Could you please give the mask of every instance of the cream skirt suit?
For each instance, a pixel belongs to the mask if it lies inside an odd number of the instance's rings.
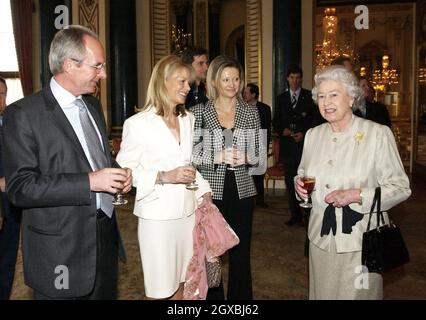
[[[388,127],[354,116],[350,126],[345,132],[336,133],[332,132],[331,125],[326,123],[311,129],[306,133],[302,158],[298,170],[298,175],[310,175],[316,177],[316,186],[312,196],[313,207],[310,216],[308,232],[310,243],[310,299],[382,299],[382,277],[375,273],[362,273],[361,259],[362,235],[367,229],[368,217],[374,195],[375,188],[380,186],[382,190],[382,210],[386,211],[410,197],[411,192],[408,179],[401,162],[393,134]],[[320,236],[324,211],[328,205],[324,200],[331,191],[352,188],[362,188],[362,205],[356,203],[350,204],[350,208],[366,216],[354,226],[351,234],[342,234],[342,209],[336,208],[337,231],[335,237],[331,231],[328,235]],[[372,228],[377,223],[375,214],[372,220]]]
[[[183,165],[186,160],[190,160],[192,153],[194,117],[189,113],[185,116],[178,116],[180,131],[180,144],[175,138],[161,117],[152,109],[138,113],[125,121],[123,129],[123,138],[120,150],[116,159],[120,166],[132,169],[133,177],[133,184],[136,190],[134,214],[139,217],[138,234],[144,278],[145,295],[152,298],[166,298],[172,296],[177,290],[180,283],[184,282],[186,269],[193,252],[192,233],[195,221],[194,213],[204,194],[211,191],[208,183],[197,171],[196,178],[199,187],[197,191],[187,190],[184,184],[156,184],[157,175],[159,171],[168,171]]]

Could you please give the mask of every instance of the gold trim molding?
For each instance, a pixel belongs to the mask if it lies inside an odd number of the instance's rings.
[[[262,41],[261,43],[262,35],[262,14],[261,9],[262,5],[261,0],[246,0],[246,52],[245,65],[246,83],[252,82],[258,84],[258,85],[262,93],[262,87],[261,83],[262,75],[261,76],[262,68],[261,69],[262,62]]]
[[[163,57],[169,54],[171,50],[170,43],[170,32],[169,28],[170,18],[170,7],[169,0],[151,0],[151,16],[152,52],[152,64],[154,65]]]
[[[72,1],[73,15],[73,24],[81,25],[88,28],[97,34],[99,38],[107,53],[108,44],[107,41],[107,25],[106,20],[108,15],[107,0],[79,0],[77,1]],[[110,111],[108,107],[108,89],[106,80],[102,80],[98,83],[96,92],[94,95],[100,100],[102,105],[104,114],[107,124],[110,124]]]

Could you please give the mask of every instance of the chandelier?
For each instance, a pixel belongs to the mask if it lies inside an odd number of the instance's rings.
[[[189,33],[184,33],[182,29],[178,29],[175,25],[172,25],[171,33],[172,43],[172,52],[177,55],[179,55],[183,53],[191,43],[191,39],[192,35]]]
[[[378,91],[380,91],[385,92],[388,85],[398,84],[398,74],[396,70],[397,69],[393,69],[390,67],[389,56],[385,53],[382,58],[382,67],[383,68],[374,70],[372,77],[372,83],[374,88]]]
[[[353,51],[348,44],[342,48],[338,46],[337,41],[337,35],[338,19],[336,15],[336,8],[326,8],[324,12],[323,23],[323,35],[324,33],[322,44],[317,44],[315,49],[316,57],[316,70],[318,71],[330,65],[331,65],[332,61],[341,56],[349,57],[354,56]]]

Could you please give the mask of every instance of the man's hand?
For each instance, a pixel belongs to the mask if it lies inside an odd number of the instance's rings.
[[[104,169],[92,172],[89,173],[90,189],[94,192],[106,192],[114,194],[120,191],[124,193],[129,192],[131,185],[132,179],[131,174],[131,170],[126,168],[125,169],[119,168],[104,168]]]
[[[5,192],[6,190],[6,186],[5,177],[1,177],[0,180],[0,188],[1,192]]]
[[[132,170],[129,168],[124,168],[122,169],[126,170],[127,175],[127,179],[124,183],[124,187],[121,192],[122,194],[126,194],[127,193],[131,190],[132,186]]]
[[[297,132],[293,134],[293,137],[296,142],[301,142],[303,139],[303,133],[301,132]]]
[[[282,133],[283,136],[290,136],[294,133],[288,128],[285,128]]]

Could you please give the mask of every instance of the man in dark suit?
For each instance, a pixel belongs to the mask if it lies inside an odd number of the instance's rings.
[[[195,82],[191,86],[190,92],[188,93],[185,105],[185,108],[189,110],[194,106],[200,103],[205,104],[208,100],[206,93],[206,88],[205,83],[208,69],[209,65],[208,54],[206,49],[199,47],[188,47],[183,53],[181,57],[183,62],[193,67],[195,72]]]
[[[0,208],[0,300],[7,300],[10,298],[14,277],[16,261],[19,244],[20,225],[21,215],[20,210],[10,204],[5,191],[5,181],[1,140],[0,141]],[[6,106],[7,87],[6,82],[3,78],[0,78],[0,127],[2,126],[3,116]],[[0,129],[0,140],[2,133]]]
[[[90,95],[96,91],[98,80],[106,78],[104,50],[96,35],[88,29],[78,26],[71,26],[58,32],[52,42],[49,55],[49,63],[53,78],[44,89],[9,106],[4,116],[3,131],[4,157],[8,197],[13,204],[23,208],[22,225],[22,245],[25,283],[35,290],[35,299],[115,299],[117,291],[118,257],[125,258],[112,204],[113,196],[119,190],[126,194],[131,188],[131,169],[122,169],[111,159],[101,105],[97,99]]]
[[[266,146],[267,150],[271,140],[271,107],[259,101],[258,102],[259,94],[259,87],[253,83],[249,83],[244,90],[244,99],[249,105],[256,106],[259,113],[260,120],[261,124],[261,129],[266,130],[267,136],[267,144]],[[256,202],[256,206],[266,208],[269,206],[265,203],[264,196],[264,175],[255,175],[253,177],[256,187],[257,191]]]
[[[361,105],[358,109],[354,111],[354,114],[358,116],[366,119],[371,120],[380,124],[385,125],[391,128],[391,121],[388,110],[386,106],[374,100],[374,90],[371,86],[366,78],[361,77],[359,81],[359,86],[363,89],[364,93],[365,103]]]
[[[290,225],[302,224],[302,212],[295,194],[293,177],[297,175],[297,169],[300,162],[303,149],[304,136],[307,130],[312,127],[314,122],[316,109],[312,99],[311,91],[302,88],[303,72],[299,67],[288,69],[287,74],[288,89],[277,97],[277,104],[275,109],[273,123],[274,129],[280,137],[280,156],[284,166],[285,180],[288,197],[289,208],[291,215],[291,219],[285,224]]]

